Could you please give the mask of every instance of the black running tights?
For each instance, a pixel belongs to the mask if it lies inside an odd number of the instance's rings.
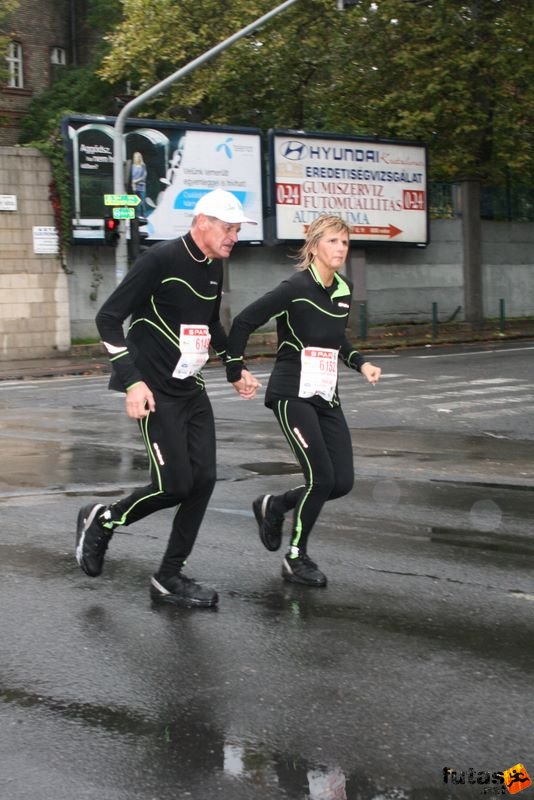
[[[284,434],[304,473],[305,485],[276,497],[277,505],[286,511],[294,508],[291,546],[299,548],[300,552],[306,552],[308,538],[325,502],[345,495],[351,491],[354,480],[353,457],[351,437],[344,415],[340,407],[321,407],[302,399],[287,399],[273,403],[273,410]]]

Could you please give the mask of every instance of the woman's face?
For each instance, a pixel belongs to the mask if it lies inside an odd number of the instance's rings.
[[[342,268],[346,261],[349,247],[349,238],[345,231],[338,231],[334,228],[328,228],[324,232],[313,251],[313,259],[316,266],[330,270],[337,271]]]

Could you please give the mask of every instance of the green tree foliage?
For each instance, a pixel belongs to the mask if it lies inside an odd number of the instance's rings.
[[[137,115],[204,122],[330,131],[348,134],[422,140],[428,144],[433,180],[475,177],[494,184],[510,179],[525,183],[534,181],[534,63],[531,56],[531,43],[534,39],[534,9],[531,0],[366,0],[341,12],[336,9],[336,0],[301,0],[251,35],[243,39],[136,111]],[[277,5],[271,0],[130,0],[123,7],[123,18],[105,40],[110,52],[103,58],[100,74],[105,80],[129,82],[136,96]]]
[[[498,183],[511,175],[517,180],[534,178],[533,122],[534,104],[534,63],[529,53],[534,29],[533,7],[529,0],[475,0],[463,3],[456,0],[440,0],[430,3],[413,0],[392,0],[379,4],[374,12],[367,15],[366,28],[369,46],[365,57],[374,59],[376,92],[367,95],[367,102],[373,113],[367,121],[378,134],[379,125],[386,135],[418,137],[429,143],[434,175],[440,178],[478,177],[491,183]]]
[[[99,114],[116,114],[118,109],[116,105],[114,87],[97,77],[93,67],[71,67],[63,69],[62,77],[56,81],[50,89],[35,97],[31,102],[28,113],[24,118],[21,125],[20,143],[27,143],[40,140],[55,130],[58,118],[68,113]]]
[[[90,54],[89,63],[82,66],[63,67],[58,71],[51,88],[33,98],[27,114],[22,122],[20,143],[43,141],[50,136],[55,137],[58,118],[67,113],[77,113],[101,115],[115,115],[119,111],[124,82],[109,80],[105,81],[97,75],[97,70],[107,50],[107,45],[103,37],[105,33],[121,22],[121,0],[88,0],[85,20],[79,23],[85,25],[81,35],[90,41]]]

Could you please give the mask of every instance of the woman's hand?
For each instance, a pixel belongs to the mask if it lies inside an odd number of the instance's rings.
[[[257,390],[262,384],[246,369],[242,369],[240,380],[235,382],[232,384],[241,397],[245,399],[252,399],[255,397]]]
[[[370,362],[365,362],[360,369],[361,374],[373,385],[377,383],[380,377],[382,371],[380,367],[374,365]]]

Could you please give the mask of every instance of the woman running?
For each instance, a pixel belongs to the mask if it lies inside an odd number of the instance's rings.
[[[261,541],[268,550],[275,551],[281,546],[284,514],[294,509],[291,538],[282,566],[282,578],[291,582],[319,587],[326,586],[327,578],[307,554],[309,536],[325,502],[342,496],[351,491],[354,479],[352,441],[338,396],[337,369],[339,356],[347,366],[360,372],[373,385],[379,380],[381,369],[368,361],[348,342],[345,334],[352,298],[352,283],[338,273],[347,259],[349,244],[349,228],[342,219],[334,215],[324,215],[317,218],[309,227],[299,255],[296,273],[247,307],[235,318],[228,339],[227,377],[230,382],[239,381],[243,367],[243,356],[250,334],[275,316],[277,322],[278,346],[276,359],[266,390],[265,405],[272,409],[288,442],[304,473],[305,484],[279,495],[262,495],[253,502],[253,510],[258,524]]]

